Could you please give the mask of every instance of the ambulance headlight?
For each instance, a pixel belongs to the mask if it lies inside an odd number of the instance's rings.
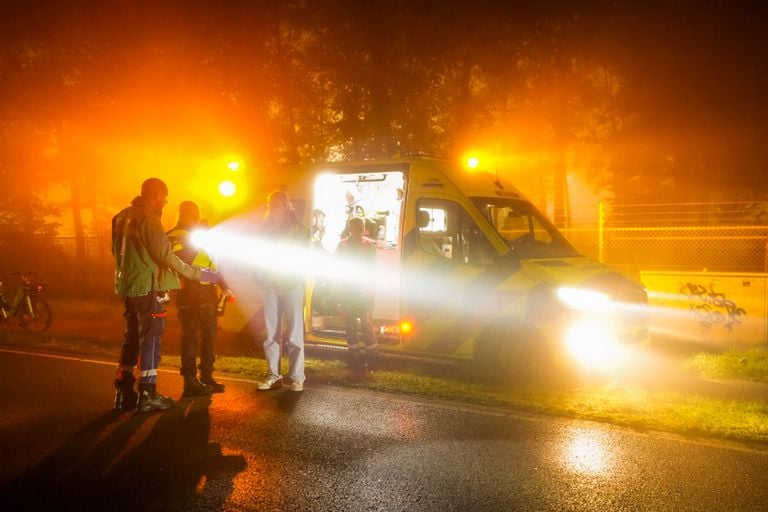
[[[563,339],[567,352],[579,365],[594,368],[609,368],[621,358],[621,350],[617,330],[615,305],[609,295],[592,290],[568,287],[562,287],[556,290],[556,295],[560,303],[573,312],[564,328]]]
[[[564,333],[565,345],[569,355],[582,366],[595,367],[608,367],[620,357],[620,348],[613,324],[605,319],[589,317],[576,317],[567,327]]]
[[[608,312],[613,310],[613,303],[608,295],[597,291],[568,287],[561,287],[556,290],[556,295],[559,301],[565,306],[573,310],[589,312]]]

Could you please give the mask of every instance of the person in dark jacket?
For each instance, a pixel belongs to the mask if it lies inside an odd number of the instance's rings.
[[[184,396],[192,396],[223,392],[226,387],[214,379],[213,374],[215,357],[214,348],[217,331],[217,312],[218,296],[216,286],[181,277],[181,288],[174,293],[181,328],[181,340],[180,344],[181,360],[180,372],[184,380]],[[194,247],[190,239],[193,230],[207,227],[201,222],[199,206],[191,201],[183,201],[179,206],[177,224],[168,233],[174,253],[185,263],[195,266],[216,269],[216,265],[205,251]],[[235,297],[222,278],[218,284],[229,298]],[[198,381],[196,366],[198,351],[200,359],[200,376]]]
[[[376,241],[365,236],[365,220],[361,217],[351,217],[348,222],[349,235],[340,241],[334,255],[342,261],[347,271],[342,282],[337,286],[336,295],[340,304],[344,321],[349,354],[349,367],[356,376],[362,376],[367,368],[374,369],[378,356],[378,345],[372,322],[372,316],[374,301],[374,283],[376,256]],[[359,330],[362,340],[358,336]]]
[[[138,413],[168,409],[174,405],[174,401],[158,393],[156,388],[157,370],[160,358],[161,340],[165,325],[165,306],[169,298],[168,291],[180,287],[178,273],[189,279],[214,283],[219,280],[218,274],[209,270],[187,265],[175,255],[161,222],[162,209],[167,202],[168,190],[167,186],[161,179],[151,178],[143,182],[140,195],[130,205],[112,218],[112,251],[115,262],[114,288],[117,295],[123,298],[125,326],[124,337],[115,384],[115,409],[131,409],[135,407]],[[135,378],[133,372],[137,364],[139,368],[138,394],[134,389]]]

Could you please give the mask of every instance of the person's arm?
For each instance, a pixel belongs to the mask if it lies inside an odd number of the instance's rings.
[[[151,216],[146,216],[142,232],[142,236],[151,256],[158,264],[171,269],[189,279],[200,281],[203,277],[201,269],[192,266],[185,263],[177,256],[173,252],[170,240],[163,228],[159,218],[154,218]]]

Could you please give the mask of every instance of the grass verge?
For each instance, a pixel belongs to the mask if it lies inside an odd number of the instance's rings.
[[[693,356],[686,361],[686,366],[704,376],[719,379],[740,379],[758,382],[768,382],[768,348],[753,348],[744,350],[731,350],[717,354],[701,352]]]
[[[307,357],[306,372],[310,382],[369,389],[472,404],[485,405],[604,422],[643,431],[655,430],[673,433],[768,445],[768,403],[762,400],[721,400],[669,391],[652,391],[636,386],[603,383],[578,387],[498,387],[477,383],[471,380],[442,375],[431,375],[418,366],[399,369],[387,369],[374,372],[363,382],[351,380],[344,364],[339,360]],[[9,348],[110,359],[117,358],[116,347],[94,338],[90,339],[79,335],[12,332],[4,331],[0,345]],[[758,376],[760,365],[766,365],[766,351],[744,353],[723,354],[720,358],[698,355],[686,361],[687,366],[710,375],[725,376]],[[264,373],[266,366],[263,359],[251,357],[219,357],[216,364],[217,371],[255,377]],[[179,367],[179,357],[163,356],[163,366]],[[734,375],[733,368],[742,372]]]

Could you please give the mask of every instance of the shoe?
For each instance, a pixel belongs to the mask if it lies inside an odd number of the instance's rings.
[[[257,388],[260,390],[269,390],[277,388],[281,386],[282,382],[282,377],[270,376],[258,383]]]
[[[225,386],[214,379],[211,374],[201,374],[200,382],[212,388],[212,393],[221,393],[225,391]]]
[[[290,385],[290,389],[295,392],[299,392],[303,391],[304,384],[303,381],[293,381]]]
[[[114,383],[115,387],[114,410],[132,410],[136,408],[138,397],[138,393],[132,388],[136,379],[129,379],[127,380],[115,380]]]
[[[175,402],[172,398],[164,397],[154,390],[149,391],[144,389],[139,396],[136,411],[139,413],[143,413],[161,410],[165,410],[169,409],[175,405]]]
[[[183,396],[203,396],[210,395],[213,391],[213,387],[201,382],[194,377],[184,377],[184,387]]]

